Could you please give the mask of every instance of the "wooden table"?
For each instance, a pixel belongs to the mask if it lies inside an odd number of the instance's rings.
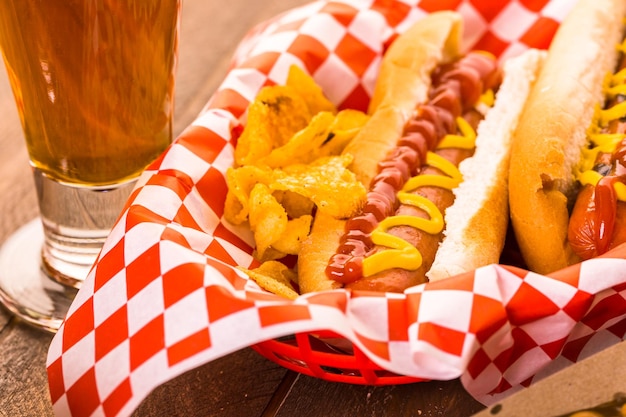
[[[408,385],[383,387],[354,386],[327,382],[290,372],[267,360],[250,349],[244,349],[187,373],[160,387],[145,400],[133,416],[292,416],[296,415],[319,416],[467,416],[484,408],[465,392],[458,381],[420,383]],[[211,2],[207,0],[184,0],[180,58],[177,76],[176,129],[177,134],[194,119],[224,76],[231,55],[237,43],[252,25],[308,0],[284,0]],[[0,308],[0,416],[53,416],[48,392],[45,358],[52,335],[30,327]],[[6,76],[2,71],[0,82],[0,197],[0,242],[4,240],[19,227],[38,215],[37,202],[20,125]]]

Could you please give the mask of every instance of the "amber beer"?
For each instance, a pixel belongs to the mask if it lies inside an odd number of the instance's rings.
[[[31,163],[45,175],[61,182],[83,186],[104,186],[121,183],[135,177],[168,146],[172,139],[172,119],[180,5],[181,0],[0,0],[0,45],[22,123]]]

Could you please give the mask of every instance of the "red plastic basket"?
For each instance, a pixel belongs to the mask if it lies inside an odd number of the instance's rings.
[[[333,382],[339,382],[364,385],[392,385],[413,383],[425,380],[396,374],[382,368],[369,359],[366,355],[349,341],[336,333],[327,331],[320,331],[313,333],[299,333],[281,338],[262,342],[252,346],[253,349],[268,359],[288,369],[310,376]]]

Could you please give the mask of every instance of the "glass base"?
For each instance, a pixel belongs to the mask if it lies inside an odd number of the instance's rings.
[[[40,216],[44,229],[45,242],[41,255],[45,272],[55,280],[65,285],[79,288],[95,262],[108,235],[136,183],[136,178],[121,183],[96,187],[62,183],[49,176],[39,169],[34,167],[33,173],[39,204]]]
[[[55,333],[61,324],[78,289],[63,285],[49,278],[43,270],[41,260],[41,250],[44,240],[44,234],[41,219],[37,218],[23,226],[11,236],[7,240],[0,249],[0,301],[10,311],[32,325]]]

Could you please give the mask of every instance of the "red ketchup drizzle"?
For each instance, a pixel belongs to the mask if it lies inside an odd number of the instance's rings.
[[[596,219],[595,224],[596,228],[594,232],[594,238],[596,242],[597,254],[603,254],[608,250],[612,239],[617,210],[617,196],[614,187],[614,183],[620,180],[615,176],[607,176],[600,179],[596,186],[594,198],[595,213]]]
[[[482,93],[498,84],[499,76],[495,61],[481,53],[470,53],[459,60],[440,67],[433,73],[428,102],[417,107],[414,116],[408,121],[396,146],[385,159],[378,164],[378,173],[371,183],[366,202],[360,214],[348,220],[337,251],[331,258],[325,272],[330,279],[346,284],[356,281],[363,276],[362,266],[363,260],[374,247],[369,234],[377,227],[378,223],[395,212],[399,204],[396,195],[410,178],[418,174],[425,162],[427,152],[435,150],[439,142],[445,135],[456,133],[456,118],[473,107]]]

